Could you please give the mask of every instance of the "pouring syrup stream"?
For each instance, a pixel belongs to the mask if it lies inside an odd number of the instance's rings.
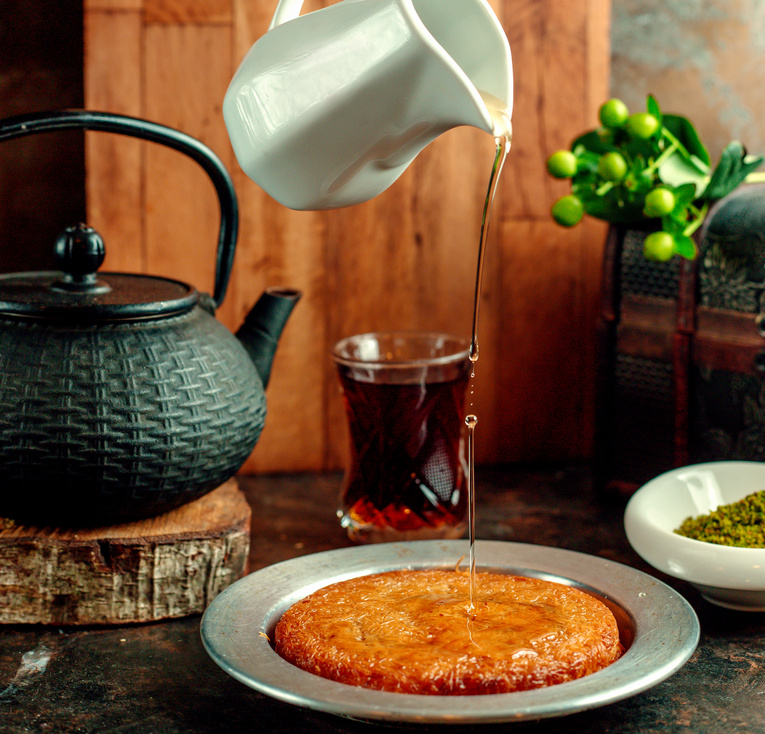
[[[478,314],[491,210],[503,166],[511,145],[512,129],[511,121],[507,110],[501,101],[483,92],[482,97],[492,118],[496,147],[496,151],[483,210],[478,254],[473,308],[472,331],[469,358],[472,363],[471,380],[475,378],[475,366],[479,356],[478,333]],[[475,466],[474,435],[478,419],[475,414],[471,413],[466,416],[468,457],[467,487],[468,495],[469,541],[469,600],[468,613],[471,620],[475,615],[476,584],[475,529]]]

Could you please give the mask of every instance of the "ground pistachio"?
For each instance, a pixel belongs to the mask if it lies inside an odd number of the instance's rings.
[[[765,489],[751,494],[736,502],[720,506],[713,511],[705,515],[687,518],[674,532],[683,536],[702,541],[728,546],[752,548],[765,548]]]

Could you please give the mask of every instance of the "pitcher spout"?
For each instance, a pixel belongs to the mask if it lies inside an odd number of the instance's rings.
[[[270,288],[265,291],[246,317],[236,336],[245,348],[265,388],[269,382],[272,365],[279,339],[293,309],[302,294],[298,290],[282,288]]]
[[[428,71],[437,76],[424,89],[435,93],[425,103],[433,120],[441,120],[445,129],[461,125],[476,127],[491,134],[504,133],[504,120],[497,120],[497,113],[508,120],[512,117],[513,103],[513,71],[512,56],[508,40],[493,10],[486,0],[408,0],[404,3],[412,14],[412,23],[421,24],[423,36],[430,39],[433,57],[439,57],[442,64],[429,64]],[[449,89],[448,95],[443,93],[442,89]]]

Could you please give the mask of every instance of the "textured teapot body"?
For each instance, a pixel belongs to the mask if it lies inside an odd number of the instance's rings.
[[[508,42],[490,6],[483,0],[347,0],[298,17],[302,0],[281,0],[271,29],[255,43],[238,68],[224,99],[223,114],[234,151],[243,171],[276,200],[292,209],[323,209],[352,205],[372,198],[390,186],[429,142],[455,126],[470,125],[492,133],[494,128],[484,95],[497,99],[509,115],[512,107],[512,70]]]
[[[111,523],[155,515],[201,496],[232,476],[253,450],[265,422],[266,400],[262,382],[243,346],[225,327],[199,306],[185,314],[155,321],[90,326],[82,323],[0,319],[0,466],[3,472],[0,513],[37,524],[76,524]]]
[[[40,132],[83,129],[123,134],[167,145],[197,161],[207,173],[217,193],[221,216],[212,295],[201,294],[191,285],[162,276],[98,271],[106,253],[102,237],[84,223],[66,229],[54,244],[54,255],[60,270],[0,274],[0,515],[35,525],[93,525],[135,520],[158,514],[195,499],[225,482],[239,469],[254,448],[265,422],[265,392],[278,340],[300,293],[290,289],[269,289],[259,298],[235,336],[213,316],[225,296],[234,254],[238,223],[238,206],[232,180],[219,158],[199,141],[179,131],[144,120],[106,113],[69,110],[22,115],[0,121],[0,142]]]

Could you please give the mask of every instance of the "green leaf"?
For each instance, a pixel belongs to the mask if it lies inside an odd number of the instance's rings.
[[[719,162],[704,193],[704,198],[708,200],[715,200],[723,198],[737,188],[745,179],[747,175],[758,168],[764,159],[760,156],[748,156],[742,144],[736,140],[727,145],[723,151]]]
[[[679,235],[674,235],[675,247],[675,251],[681,256],[687,259],[691,260],[695,258],[697,254],[697,249],[694,240],[686,235],[681,234]]]
[[[657,158],[661,152],[657,143],[658,138],[653,137],[646,140],[640,139],[628,139],[620,145],[619,150],[627,157],[640,164],[643,168],[649,165],[649,163]]]
[[[593,191],[580,191],[578,194],[583,203],[586,213],[591,216],[611,223],[638,226],[646,220],[642,214],[642,205],[623,199],[620,194],[623,193],[620,188],[614,187],[606,195],[600,196]]]
[[[698,166],[692,160],[678,152],[669,157],[659,166],[658,173],[659,177],[663,183],[672,187],[677,188],[689,184],[693,184],[696,190],[700,192],[706,188],[708,181],[708,176],[705,171],[699,170]]]
[[[596,129],[581,136],[574,140],[571,147],[572,151],[576,153],[578,149],[587,150],[601,155],[615,149],[613,143],[608,135],[602,136]]]
[[[573,151],[577,159],[577,173],[574,178],[577,180],[587,177],[596,172],[600,159],[601,155],[588,150],[578,145]]]
[[[674,211],[676,212],[683,211],[696,199],[696,185],[692,183],[685,183],[673,189],[676,200]]]
[[[704,165],[711,166],[711,160],[708,151],[702,142],[697,132],[692,124],[687,118],[677,115],[666,114],[663,119],[663,124],[677,139],[689,153],[702,161]]]
[[[663,117],[657,99],[652,95],[648,95],[647,102],[647,112],[657,118],[661,122]]]
[[[661,217],[662,226],[662,230],[670,234],[674,237],[682,237],[685,226],[685,222],[681,219],[678,218],[672,214]]]

